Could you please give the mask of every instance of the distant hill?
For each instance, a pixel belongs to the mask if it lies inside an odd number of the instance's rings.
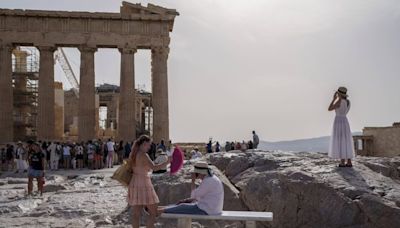
[[[330,136],[324,136],[322,137],[303,139],[284,141],[273,142],[263,141],[260,142],[259,148],[265,150],[273,150],[292,151],[301,152],[299,151],[320,152],[328,152],[329,148]],[[360,132],[354,132],[353,135],[359,135],[362,133]]]

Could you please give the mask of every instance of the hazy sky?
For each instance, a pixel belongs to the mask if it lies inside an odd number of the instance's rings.
[[[349,119],[353,131],[359,131],[365,126],[387,126],[400,119],[400,5],[398,0],[340,0],[332,1],[310,0],[251,0],[247,1],[221,0],[172,0],[151,2],[169,8],[176,8],[181,15],[176,18],[171,44],[169,64],[170,133],[173,141],[206,141],[211,135],[216,141],[250,139],[253,128],[263,140],[273,141],[330,135],[334,114],[326,111],[335,89],[341,85],[347,86],[352,104]],[[0,0],[0,8],[9,8],[119,12],[120,1],[116,0]],[[119,83],[120,59],[117,49],[100,49],[96,54],[96,83]],[[139,51],[136,55],[136,82],[150,88],[150,51]],[[66,52],[77,74],[79,74],[79,51],[73,49]],[[56,79],[65,81],[62,71],[56,65]]]

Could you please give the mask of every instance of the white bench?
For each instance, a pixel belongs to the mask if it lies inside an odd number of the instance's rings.
[[[178,219],[178,228],[190,228],[191,226],[192,219],[205,220],[225,220],[246,221],[246,228],[256,228],[256,221],[268,221],[268,222],[273,220],[273,212],[263,212],[241,211],[223,211],[222,215],[201,215],[179,214],[175,214],[165,213],[161,214],[161,218],[169,218]]]

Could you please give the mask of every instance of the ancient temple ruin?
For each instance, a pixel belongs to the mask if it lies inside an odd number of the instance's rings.
[[[362,135],[354,136],[355,149],[358,155],[371,156],[378,156],[387,157],[400,156],[400,122],[395,122],[392,126],[382,127],[364,127]]]
[[[0,9],[0,130],[0,142],[9,142],[14,140],[14,114],[18,112],[29,113],[29,116],[34,116],[29,123],[36,126],[37,140],[49,140],[60,139],[56,125],[56,95],[54,81],[54,52],[59,47],[78,47],[81,53],[80,78],[78,108],[78,140],[88,140],[96,138],[96,98],[94,60],[94,54],[98,48],[117,48],[121,54],[121,71],[118,103],[119,109],[118,116],[117,139],[131,142],[136,136],[136,100],[134,68],[134,56],[138,49],[151,49],[151,63],[152,91],[151,98],[153,139],[157,142],[163,139],[169,140],[168,89],[167,62],[169,51],[170,37],[177,11],[150,4],[145,7],[138,4],[123,2],[119,13],[104,13],[28,10],[20,10]],[[39,81],[34,91],[37,95],[37,108],[31,111],[27,110],[29,105],[21,106],[20,110],[13,108],[17,95],[13,95],[13,87],[20,84],[13,71],[12,62],[12,56],[16,54],[14,50],[21,46],[35,46],[40,52],[38,72],[29,73]]]

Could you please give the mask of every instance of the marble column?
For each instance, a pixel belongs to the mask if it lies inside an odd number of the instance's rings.
[[[39,46],[38,48],[40,52],[39,74],[38,93],[38,105],[37,128],[37,140],[53,140],[55,136],[55,100],[54,77],[54,52],[56,48],[52,46]]]
[[[167,62],[169,52],[169,48],[165,47],[157,47],[152,49],[152,59],[151,63],[152,69],[152,96],[153,118],[153,139],[155,143],[159,143],[163,139],[166,143],[169,139],[169,119],[168,96],[168,85]]]
[[[97,50],[96,48],[88,47],[80,47],[79,49],[81,53],[80,76],[79,95],[78,120],[78,137],[80,141],[93,140],[96,136],[96,125],[99,124],[95,122],[96,117],[95,96],[95,76],[94,55]]]
[[[13,47],[10,45],[2,45],[0,48],[0,130],[0,143],[6,143],[13,141],[13,99],[12,74],[12,51]]]
[[[131,48],[132,49],[122,48],[124,49],[119,49],[121,54],[121,63],[120,86],[119,107],[118,124],[117,122],[118,134],[118,138],[124,142],[131,141],[136,139],[136,114],[135,110],[136,104],[135,79],[134,66],[134,55],[137,49]]]

